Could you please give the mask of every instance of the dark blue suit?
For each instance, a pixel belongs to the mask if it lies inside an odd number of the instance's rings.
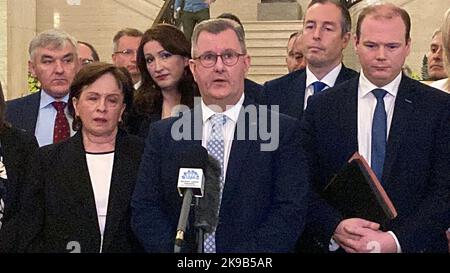
[[[280,131],[278,150],[267,152],[260,151],[261,140],[236,140],[236,133],[231,149],[216,235],[216,252],[287,252],[293,250],[296,241],[303,229],[307,207],[306,197],[309,190],[307,165],[300,145],[298,122],[282,114],[279,118]],[[173,118],[153,123],[146,141],[146,145],[132,201],[132,226],[137,237],[148,252],[172,252],[182,200],[179,196],[177,190],[178,171],[176,161],[181,151],[190,145],[201,145],[201,140],[188,140],[174,141],[171,136],[171,127],[177,119]],[[187,244],[183,252],[192,252],[195,248],[192,228],[188,229]],[[197,107],[187,113],[199,118],[196,122],[201,125],[201,108]],[[246,128],[256,129],[256,124],[250,122],[246,119]],[[201,139],[201,126],[194,134]],[[238,120],[245,119],[242,111]],[[245,99],[244,106],[249,104],[249,99]],[[269,117],[278,115],[277,113],[269,113]]]
[[[386,191],[397,210],[398,216],[386,225],[386,229],[394,232],[398,239],[403,252],[429,252],[448,251],[444,232],[450,223],[450,96],[435,89],[422,84],[403,75],[396,98],[394,112],[387,144],[382,179]],[[345,84],[330,89],[311,98],[302,120],[302,139],[310,159],[314,189],[320,193],[332,177],[358,148],[357,100],[358,78],[354,78]],[[321,247],[326,248],[335,229],[342,218],[338,212],[318,198],[313,197],[307,227],[308,234],[313,234],[315,240]]]
[[[279,78],[269,81],[264,84],[264,90],[259,104],[274,105],[279,105],[279,112],[291,116],[300,120],[303,114],[304,108],[304,103],[306,84],[306,69],[302,69],[290,73]],[[336,80],[335,85],[339,84],[358,75],[358,73],[351,69],[342,66],[341,70]]]
[[[34,135],[39,111],[40,100],[42,91],[20,98],[9,101],[7,101],[6,116],[6,120],[10,122],[14,126],[18,128],[23,129],[29,132]]]
[[[244,82],[244,90],[246,97],[253,99],[253,101],[258,102],[262,93],[263,89],[263,86],[251,80],[246,78]]]

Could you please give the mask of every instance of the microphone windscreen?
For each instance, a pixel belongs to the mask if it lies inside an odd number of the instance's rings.
[[[178,160],[179,168],[198,168],[205,169],[207,164],[208,158],[208,153],[206,149],[202,146],[200,145],[188,145],[180,152],[178,156],[179,156]]]
[[[195,221],[194,225],[198,228],[202,228],[205,232],[210,233],[214,231],[218,223],[219,206],[220,198],[220,181],[221,169],[220,164],[217,160],[212,157],[208,155],[207,165],[205,173],[205,177],[204,194],[203,198],[200,198],[198,205],[195,209]]]

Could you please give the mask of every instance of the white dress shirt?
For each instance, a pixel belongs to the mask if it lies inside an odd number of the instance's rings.
[[[395,99],[396,99],[402,75],[401,73],[390,83],[382,87],[378,87],[371,83],[365,76],[361,70],[358,88],[358,106],[357,110],[358,116],[358,148],[359,152],[367,161],[371,166],[371,137],[373,117],[377,101],[374,95],[371,91],[378,88],[383,89],[388,92],[384,97],[385,108],[387,116],[387,133],[386,140],[388,140],[394,109]]]
[[[449,79],[447,78],[443,78],[445,79],[438,80],[431,83],[430,86],[431,86],[445,92],[450,93],[450,91],[448,90],[446,90],[446,84]]]
[[[236,126],[240,111],[242,107],[244,99],[244,94],[242,94],[241,98],[234,106],[227,107],[226,111],[220,113],[216,112],[205,104],[202,98],[201,102],[203,127],[202,132],[202,146],[206,148],[207,146],[207,141],[209,140],[212,130],[212,124],[209,118],[215,114],[223,114],[227,117],[227,121],[223,127],[224,145],[224,163],[223,170],[224,176],[223,178],[226,182],[226,177],[227,167]]]
[[[324,82],[327,86],[323,89],[325,90],[326,89],[334,86],[342,67],[342,63],[338,63],[340,64],[334,68],[326,75],[323,78],[319,80],[310,70],[308,66],[306,68],[306,85],[304,101],[304,109],[306,109],[307,105],[308,98],[313,95],[314,95],[314,90],[313,83],[317,81]]]
[[[55,100],[52,96],[48,95],[43,89],[41,93],[40,103],[35,131],[35,135],[37,140],[40,147],[54,143],[53,142],[53,136],[55,119],[57,114],[56,110],[52,104]],[[73,119],[68,112],[68,108],[66,105],[65,109],[65,113],[69,123],[70,131],[71,136],[75,134],[72,128],[72,123]],[[69,95],[69,93],[59,101],[62,101],[68,103]]]

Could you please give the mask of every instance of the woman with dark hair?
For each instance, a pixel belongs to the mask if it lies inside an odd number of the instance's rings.
[[[43,147],[38,150],[36,161],[39,167],[33,170],[32,184],[27,188],[23,212],[24,225],[23,246],[27,251],[50,252],[136,252],[141,250],[133,235],[130,224],[130,202],[143,149],[143,142],[139,137],[130,135],[119,128],[124,112],[131,105],[133,88],[132,81],[126,69],[100,62],[85,65],[76,76],[70,88],[69,111],[73,117],[73,128],[78,132],[71,138],[59,143]]]
[[[194,97],[197,93],[197,87],[189,67],[188,62],[191,56],[191,45],[182,32],[174,26],[166,24],[159,24],[146,31],[143,36],[137,54],[137,60],[138,66],[141,72],[141,85],[135,94],[132,118],[128,119],[128,127],[130,132],[143,136],[147,135],[148,128],[150,123],[165,118],[170,117],[172,112],[177,105],[184,105],[192,109],[194,102]]]
[[[20,199],[22,191],[23,181],[25,174],[25,170],[33,163],[30,161],[32,153],[39,147],[34,135],[29,134],[22,130],[12,127],[5,119],[5,110],[6,106],[2,89],[0,82],[0,252],[17,252],[17,228],[18,212],[20,205]]]

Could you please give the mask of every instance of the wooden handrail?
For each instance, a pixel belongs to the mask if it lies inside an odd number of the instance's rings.
[[[165,0],[164,4],[159,12],[152,25],[152,27],[158,24],[162,23],[166,23],[171,24],[177,26],[178,24],[177,19],[176,21],[173,17],[175,0]]]

